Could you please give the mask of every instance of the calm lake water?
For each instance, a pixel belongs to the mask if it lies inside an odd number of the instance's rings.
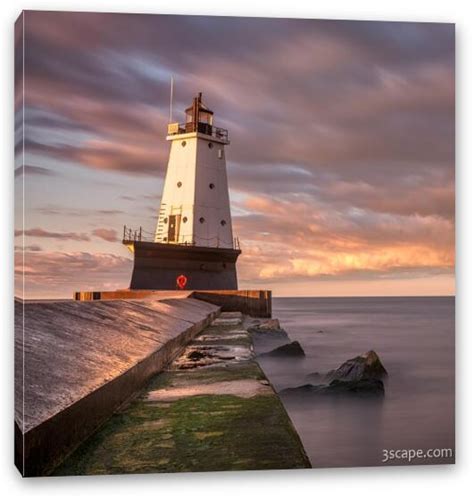
[[[309,383],[305,375],[316,371],[322,373],[337,367],[346,360],[372,349],[378,353],[389,374],[385,384],[386,393],[383,400],[306,397],[283,401],[301,438],[314,467],[327,467],[408,464],[406,460],[394,459],[382,464],[384,449],[452,449],[454,457],[454,444],[455,302],[454,297],[420,298],[274,298],[273,303],[273,315],[278,318],[292,340],[298,340],[307,354],[303,360],[260,358],[260,364],[277,390]],[[453,462],[455,458],[418,458],[410,464],[444,463]],[[276,347],[272,342],[256,344],[257,353]]]

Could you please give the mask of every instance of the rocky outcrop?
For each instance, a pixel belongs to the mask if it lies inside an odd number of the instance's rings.
[[[377,397],[384,396],[384,385],[382,381],[377,379],[363,379],[356,381],[350,381],[334,380],[327,384],[314,385],[310,384],[303,385],[295,388],[290,388],[282,390],[279,394],[283,396],[294,396],[310,394],[311,395],[345,395],[363,397]]]
[[[334,380],[324,389],[331,394],[353,394],[363,396],[383,396],[385,392],[383,380],[365,378],[355,381],[348,381]]]
[[[303,349],[298,341],[293,341],[293,342],[286,344],[276,348],[269,352],[263,353],[258,356],[286,357],[304,357],[305,354]]]
[[[371,350],[364,354],[353,358],[346,361],[338,368],[327,373],[326,378],[327,380],[360,381],[364,379],[375,379],[380,380],[387,376],[387,372],[382,363],[379,357],[375,351]]]
[[[385,391],[383,380],[388,374],[379,357],[375,351],[371,350],[362,355],[356,357],[346,361],[338,368],[323,375],[317,372],[308,375],[307,379],[312,382],[298,387],[286,389],[280,392],[283,396],[302,395],[306,394],[327,395],[345,395],[366,397],[369,396],[383,396]]]

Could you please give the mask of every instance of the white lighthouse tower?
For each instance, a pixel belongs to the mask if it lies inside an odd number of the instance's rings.
[[[224,147],[229,143],[227,130],[214,126],[212,111],[203,104],[201,92],[193,100],[192,106],[185,110],[185,122],[168,124],[167,139],[170,143],[170,154],[156,230],[153,240],[147,241],[142,236],[142,230],[133,231],[124,227],[123,243],[134,253],[134,265],[130,289],[159,289],[230,290],[237,289],[236,261],[241,252],[237,241],[233,237]]]
[[[174,123],[169,125],[167,140],[171,142],[169,159],[155,237],[156,242],[175,244],[186,244],[203,247],[234,248],[224,147],[229,144],[227,130],[213,126],[213,112],[203,104],[201,93],[193,101],[192,105],[185,112],[185,124]]]

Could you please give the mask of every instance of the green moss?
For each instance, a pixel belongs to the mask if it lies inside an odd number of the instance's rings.
[[[113,416],[106,426],[74,453],[55,473],[59,475],[145,472],[206,471],[259,469],[296,468],[309,467],[308,460],[281,404],[276,396],[258,396],[248,399],[231,396],[191,396],[175,402],[163,409],[159,403],[149,403],[142,400],[135,401],[124,413]],[[144,423],[158,418],[165,422],[156,426]]]
[[[217,366],[199,369],[190,369],[168,371],[154,377],[146,387],[145,392],[164,388],[172,385],[183,384],[188,384],[191,380],[193,384],[206,383],[210,383],[243,379],[267,380],[263,372],[255,361],[244,361],[237,363],[229,364],[225,367]]]
[[[142,394],[121,411],[112,416],[102,428],[85,442],[55,471],[55,475],[203,471],[264,469],[304,468],[310,465],[301,443],[285,410],[278,397],[272,393],[246,398],[230,395],[205,395],[186,397],[173,402],[147,401],[147,394],[151,391],[174,386],[193,385],[248,379],[265,380],[265,376],[256,361],[242,361],[238,363],[226,363],[215,367],[185,370],[170,370],[154,377],[145,388]],[[221,340],[228,331],[222,327],[210,327],[204,331],[206,336],[213,335],[212,342]],[[200,344],[209,345],[208,339]]]

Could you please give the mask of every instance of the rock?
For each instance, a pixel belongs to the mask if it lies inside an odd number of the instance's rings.
[[[299,357],[306,356],[303,349],[298,341],[293,341],[293,342],[286,344],[276,348],[271,351],[266,353],[263,353],[259,356],[266,356],[283,357],[287,356],[294,357]]]
[[[319,382],[324,381],[325,377],[325,375],[318,372],[314,372],[309,374],[305,377],[311,382]]]
[[[364,379],[372,379],[379,380],[388,375],[379,357],[375,351],[371,350],[362,355],[356,357],[346,361],[337,369],[327,373],[326,379],[331,381],[335,380],[350,381],[360,381]]]
[[[384,396],[385,391],[383,382],[378,379],[369,379],[365,378],[357,381],[350,381],[334,380],[329,384],[323,384],[317,385],[307,384],[294,388],[288,388],[283,390],[279,393],[283,396],[308,395],[306,394],[315,395],[334,396],[341,395],[363,397],[379,397]]]
[[[345,394],[363,396],[384,396],[385,390],[383,381],[375,378],[362,378],[362,379],[354,381],[333,380],[324,390],[324,394]]]
[[[286,388],[278,392],[278,394],[284,396],[302,395],[307,394],[319,394],[325,386],[323,385],[314,385],[309,383],[296,387]]]
[[[251,334],[255,334],[260,336],[264,336],[270,338],[286,339],[289,340],[287,332],[283,329],[281,327],[278,319],[269,319],[252,325],[248,330]]]
[[[318,334],[322,334],[325,332],[322,330],[318,330],[317,332]]]
[[[264,330],[281,329],[279,320],[277,319],[269,319],[259,324],[259,328],[260,330]]]
[[[329,372],[323,376],[317,372],[307,375],[308,380],[315,382],[325,381],[325,384],[316,384],[310,383],[294,388],[289,388],[281,391],[281,395],[302,395],[306,394],[325,395],[343,395],[367,397],[377,397],[384,396],[385,391],[382,379],[388,375],[377,354],[371,350],[364,354],[348,360],[337,369]]]

